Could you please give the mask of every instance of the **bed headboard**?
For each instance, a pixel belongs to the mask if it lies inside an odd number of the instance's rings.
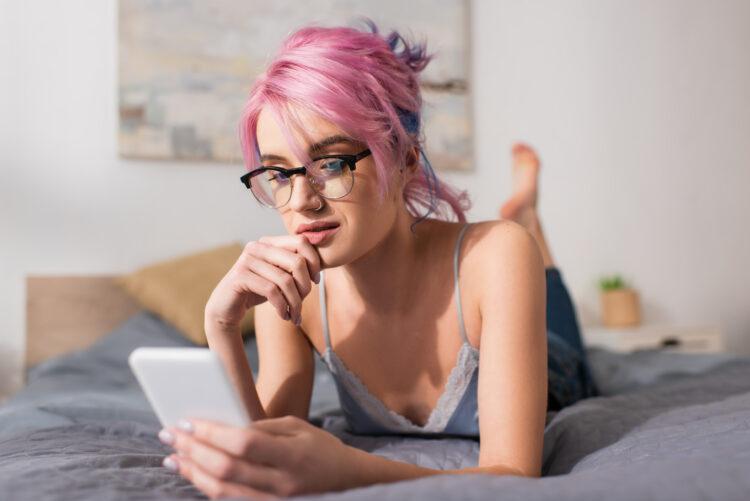
[[[89,346],[98,339],[109,332],[142,309],[125,291],[114,282],[115,275],[61,276],[30,275],[26,276],[26,336],[25,369],[52,357]]]

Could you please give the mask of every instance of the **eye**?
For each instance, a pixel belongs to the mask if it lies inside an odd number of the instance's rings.
[[[265,173],[266,180],[271,182],[284,183],[288,182],[289,178],[283,173],[278,171],[270,170]]]
[[[328,159],[322,159],[317,162],[316,167],[319,172],[324,175],[333,175],[340,174],[345,167],[345,163],[342,159],[336,158],[332,158]]]

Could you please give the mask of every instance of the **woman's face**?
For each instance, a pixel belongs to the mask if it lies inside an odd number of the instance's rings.
[[[376,246],[393,227],[399,210],[406,210],[402,200],[403,178],[399,174],[393,176],[393,190],[379,203],[376,171],[373,156],[369,155],[359,160],[353,173],[354,180],[351,191],[340,199],[327,199],[318,194],[303,175],[295,175],[292,179],[292,193],[289,202],[278,209],[288,233],[295,236],[300,225],[320,221],[337,223],[339,228],[318,244],[314,244],[318,251],[324,268],[332,268],[353,262]],[[262,161],[265,166],[273,165],[289,168],[302,166],[302,161],[294,155],[273,115],[264,107],[259,116],[256,134],[261,156],[272,155],[276,158]],[[306,130],[312,142],[308,143],[294,131],[295,139],[306,149],[317,143],[334,136],[349,137],[336,125],[314,114],[300,112],[300,116],[304,117]],[[310,152],[311,158],[329,154],[356,154],[367,148],[366,144],[341,141]],[[316,212],[322,201],[323,207]]]

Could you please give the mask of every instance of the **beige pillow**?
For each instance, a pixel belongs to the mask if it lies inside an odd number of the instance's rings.
[[[115,281],[137,300],[141,306],[158,315],[182,332],[186,338],[199,345],[206,346],[207,341],[204,329],[204,316],[205,306],[213,290],[240,256],[244,246],[238,243],[232,244],[193,254],[153,264],[126,275],[116,277]],[[250,308],[242,323],[242,333],[245,337],[253,334],[254,322],[254,309]]]

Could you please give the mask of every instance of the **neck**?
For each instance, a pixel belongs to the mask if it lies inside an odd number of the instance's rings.
[[[367,310],[372,313],[393,313],[403,309],[407,309],[413,300],[409,295],[414,293],[414,277],[420,274],[418,266],[425,245],[424,226],[429,224],[429,219],[419,223],[412,233],[411,226],[416,220],[402,204],[396,216],[396,220],[391,229],[380,243],[357,260],[337,268],[336,273],[349,290],[355,291],[367,306]]]

